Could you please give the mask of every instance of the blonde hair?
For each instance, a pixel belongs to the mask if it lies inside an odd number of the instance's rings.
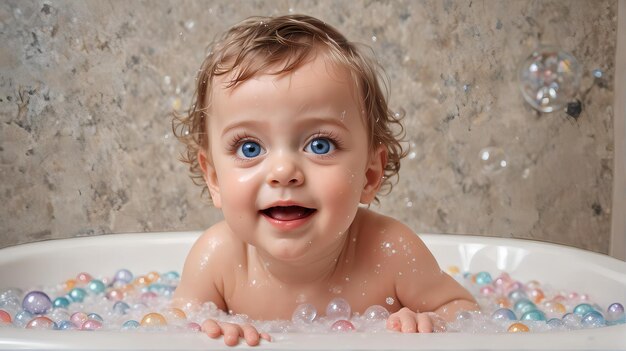
[[[379,144],[387,147],[387,163],[384,167],[384,178],[380,189],[388,193],[392,189],[391,178],[397,175],[400,168],[400,159],[407,155],[400,143],[404,135],[404,129],[400,121],[403,116],[390,110],[387,104],[387,99],[378,81],[386,82],[382,68],[374,61],[360,52],[354,43],[350,42],[334,28],[315,18],[303,15],[290,15],[277,17],[251,17],[235,25],[209,46],[210,52],[203,63],[197,77],[197,85],[192,104],[186,114],[174,114],[172,125],[175,136],[186,145],[186,149],[181,155],[181,161],[188,164],[192,179],[196,185],[203,186],[203,194],[208,192],[198,158],[199,150],[208,150],[207,120],[210,103],[209,99],[215,78],[229,74],[232,79],[228,81],[227,87],[233,87],[259,74],[273,74],[278,75],[293,71],[300,67],[315,50],[324,50],[332,61],[348,69],[362,101],[368,129],[370,151],[374,151]],[[278,65],[279,69],[270,70]],[[383,85],[387,94],[387,85]]]

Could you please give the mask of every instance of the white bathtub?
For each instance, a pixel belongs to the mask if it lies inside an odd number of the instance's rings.
[[[485,270],[495,274],[500,270],[509,272],[514,278],[525,281],[534,279],[553,286],[590,294],[593,300],[603,306],[616,302],[626,302],[626,263],[603,255],[557,245],[521,240],[451,235],[420,235],[444,268],[453,265],[472,272]],[[30,288],[35,286],[56,284],[81,271],[103,276],[122,268],[137,272],[181,270],[187,252],[199,233],[174,233],[124,234],[50,241],[21,245],[0,250],[0,289],[10,287]],[[575,331],[543,333],[485,334],[448,333],[432,334],[359,333],[333,334],[273,334],[274,342],[262,344],[255,349],[342,350],[393,350],[510,349],[626,350],[626,324],[616,326]],[[219,340],[213,340],[201,334],[161,333],[72,332],[62,331],[34,330],[0,327],[0,349],[152,349],[157,350],[208,349],[231,350]]]

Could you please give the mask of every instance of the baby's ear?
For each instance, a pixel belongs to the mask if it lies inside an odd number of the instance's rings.
[[[210,194],[213,204],[216,208],[221,208],[221,200],[219,184],[217,176],[213,162],[211,158],[207,154],[203,149],[198,152],[198,161],[202,170],[203,174],[204,180],[209,190]]]
[[[383,145],[379,145],[375,151],[371,153],[369,161],[365,173],[366,177],[360,200],[361,204],[370,204],[375,198],[382,184],[383,180],[385,166],[387,163],[387,148]]]

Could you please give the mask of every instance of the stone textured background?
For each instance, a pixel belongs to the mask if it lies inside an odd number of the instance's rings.
[[[184,165],[176,160],[182,149],[171,133],[170,110],[186,108],[193,92],[193,84],[208,43],[229,26],[249,16],[303,13],[316,16],[337,27],[352,40],[372,46],[391,79],[391,107],[406,112],[405,124],[411,152],[403,164],[400,179],[391,194],[383,197],[378,211],[400,218],[418,232],[471,234],[536,239],[607,253],[610,244],[611,198],[613,171],[613,83],[617,19],[617,1],[225,1],[0,1],[0,247],[41,240],[112,233],[205,229],[222,216],[200,199],[200,190],[189,181]],[[584,75],[579,97],[585,108],[577,120],[561,111],[540,115],[523,102],[516,77],[519,64],[537,45],[551,43],[571,52],[581,63]],[[478,152],[489,145],[504,151],[509,166],[497,173],[484,172]],[[601,69],[605,75],[594,79],[592,70]]]

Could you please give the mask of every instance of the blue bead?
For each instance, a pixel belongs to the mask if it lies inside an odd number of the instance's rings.
[[[538,310],[532,310],[523,314],[520,320],[544,321],[546,320],[545,314],[542,311]]]
[[[88,286],[88,290],[93,293],[96,294],[100,294],[104,292],[106,287],[105,288],[105,284],[101,281],[97,279],[94,279],[89,282]]]
[[[537,308],[535,304],[529,300],[525,298],[522,298],[516,302],[514,306],[514,310],[520,314],[522,314],[526,313],[530,311],[537,310]]]
[[[175,279],[179,279],[180,277],[179,273],[175,271],[172,271],[165,273],[164,276],[166,279],[174,280]]]
[[[103,322],[103,319],[99,314],[95,313],[91,313],[87,315],[88,319]]]
[[[490,274],[487,272],[483,271],[476,274],[476,283],[479,285],[484,285],[488,284],[492,282],[492,278]]]
[[[87,293],[84,289],[80,288],[74,288],[69,292],[69,296],[72,301],[75,302],[83,302],[84,298],[86,297]]]
[[[48,296],[48,295],[41,291],[30,291],[24,298],[22,304],[22,308],[27,311],[33,314],[44,314],[52,308],[52,302]]]
[[[514,290],[509,293],[508,296],[511,301],[516,301],[524,299],[527,299],[527,295],[523,290],[517,289],[518,290]]]
[[[581,303],[574,308],[573,312],[578,315],[581,316],[583,316],[589,312],[594,311],[594,308],[589,304],[585,303]]]
[[[19,327],[25,327],[32,318],[33,320],[33,314],[25,310],[22,310],[17,313],[13,319],[13,324]]]
[[[57,297],[53,302],[53,306],[56,308],[66,308],[69,306],[70,302],[66,297]]]
[[[604,318],[600,312],[593,310],[584,315],[580,323],[584,326],[582,327],[588,328],[604,326],[606,322]]]
[[[129,320],[125,322],[124,322],[122,326],[122,330],[134,329],[138,328],[140,324],[137,321],[133,320]]]
[[[517,318],[515,314],[512,310],[505,308],[501,308],[497,310],[491,315],[492,320],[516,320]]]
[[[127,311],[130,307],[128,304],[122,301],[117,301],[113,306],[113,311],[118,314],[123,315],[127,313]]]
[[[555,328],[559,328],[563,326],[563,322],[561,319],[557,318],[553,318],[549,320],[548,319],[547,323],[550,327]]]
[[[75,325],[70,321],[68,320],[62,320],[58,325],[58,329],[61,330],[71,330],[76,329]]]

